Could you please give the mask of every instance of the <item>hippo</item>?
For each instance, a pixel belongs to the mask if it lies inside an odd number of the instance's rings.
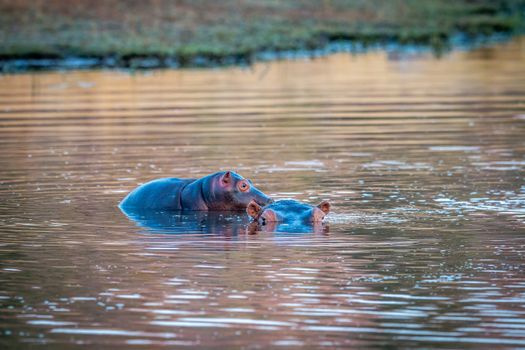
[[[330,203],[327,201],[323,201],[316,206],[290,199],[273,202],[263,207],[253,200],[247,206],[246,211],[253,221],[248,231],[253,232],[255,228],[263,231],[272,232],[321,232],[323,220],[330,210]]]
[[[272,199],[256,188],[251,181],[232,171],[224,171],[208,175],[199,179],[189,178],[162,178],[151,181],[136,188],[123,199],[119,206],[122,209],[135,208],[157,210],[166,210],[222,211],[243,211],[251,201],[264,206],[272,202]]]

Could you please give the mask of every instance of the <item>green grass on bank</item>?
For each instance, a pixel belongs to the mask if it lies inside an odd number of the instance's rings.
[[[254,53],[265,50],[313,49],[321,47],[334,40],[351,40],[365,44],[389,41],[430,45],[438,49],[447,45],[452,35],[461,32],[472,36],[489,35],[498,32],[522,32],[525,26],[525,0],[280,0],[190,0],[184,1],[150,0],[0,0],[0,59],[18,58],[111,57],[124,64],[134,57],[174,58],[179,65],[193,65],[199,57],[218,62],[227,58],[249,60]]]

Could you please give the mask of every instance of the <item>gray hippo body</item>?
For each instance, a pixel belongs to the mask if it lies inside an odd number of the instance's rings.
[[[151,181],[138,187],[126,196],[119,205],[121,209],[134,208],[157,210],[187,210],[210,211],[235,211],[244,210],[251,201],[265,205],[273,201],[269,197],[252,185],[251,181],[231,171],[219,172],[198,179],[164,178]]]

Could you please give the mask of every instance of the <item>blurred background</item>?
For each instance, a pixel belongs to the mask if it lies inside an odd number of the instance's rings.
[[[448,49],[453,45],[484,36],[523,32],[525,0],[317,0],[297,1],[227,0],[223,1],[203,0],[190,1],[146,0],[142,1],[124,0],[91,1],[79,0],[64,1],[56,0],[0,0],[0,63],[4,69],[43,68],[54,65],[73,68],[102,66],[111,67],[151,67],[210,66],[240,63],[250,63],[257,59],[272,58],[276,53],[290,50],[308,55],[323,54],[315,51],[329,46],[330,51],[358,51],[369,45],[406,44],[431,46],[437,53]],[[47,59],[47,61],[22,62],[7,64],[5,59]],[[70,58],[66,61],[49,61],[58,58]]]

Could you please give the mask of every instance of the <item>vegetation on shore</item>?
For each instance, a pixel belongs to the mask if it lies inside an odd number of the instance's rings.
[[[0,61],[7,62],[16,59],[62,59],[70,57],[95,59],[92,64],[100,66],[133,66],[135,62],[148,62],[152,66],[191,66],[251,62],[257,53],[291,50],[311,50],[321,48],[332,42],[342,40],[366,45],[389,42],[428,45],[437,50],[447,48],[454,34],[461,33],[472,37],[503,32],[512,33],[523,32],[525,25],[525,0],[258,0],[175,0],[0,0]]]

